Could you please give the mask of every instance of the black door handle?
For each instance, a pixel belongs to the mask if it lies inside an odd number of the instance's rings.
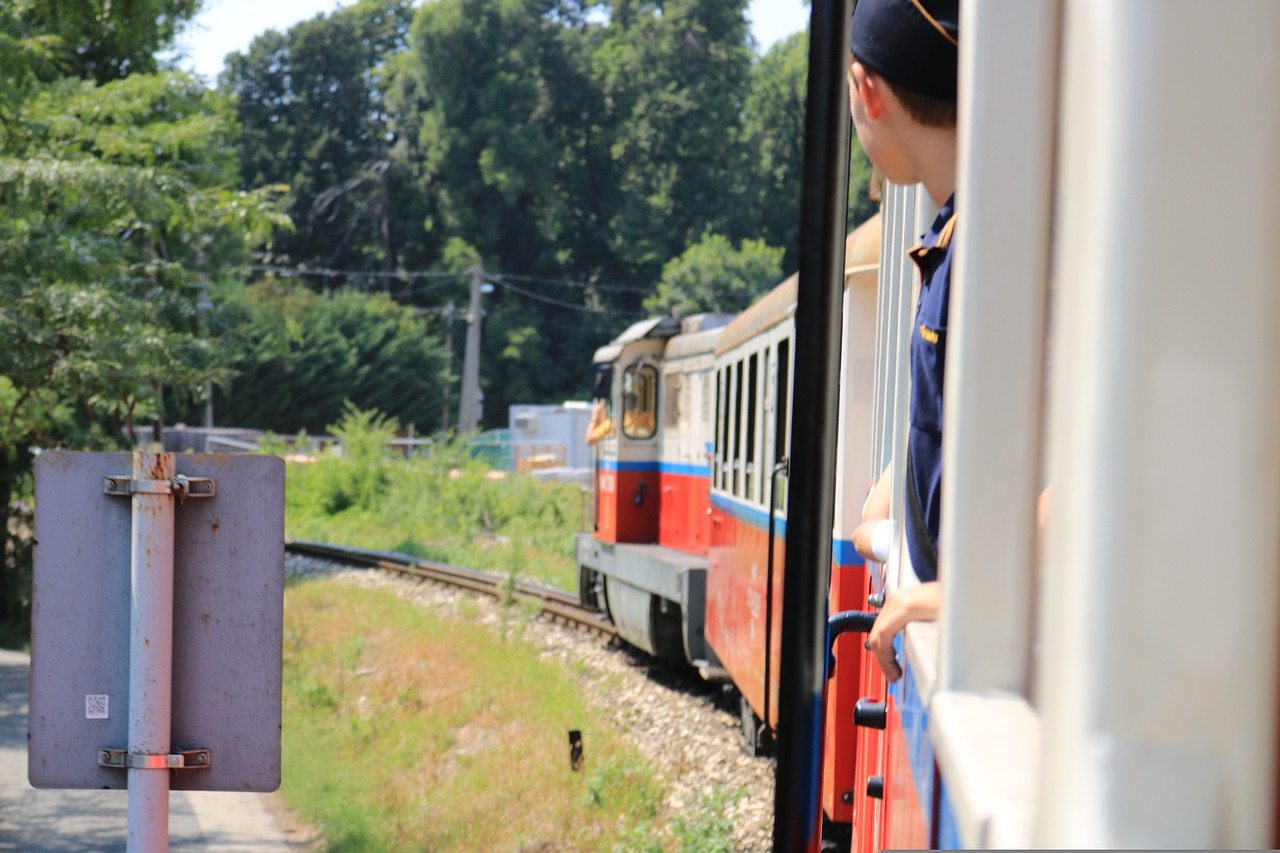
[[[878,614],[871,612],[851,610],[832,614],[828,619],[828,677],[833,676],[835,669],[835,659],[833,653],[834,642],[840,636],[846,633],[866,633],[870,631]]]

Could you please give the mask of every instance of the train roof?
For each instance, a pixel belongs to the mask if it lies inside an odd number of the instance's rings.
[[[790,316],[794,312],[798,289],[798,273],[792,275],[740,314],[736,320],[726,327],[716,346],[717,355],[732,349]]]
[[[675,317],[664,316],[651,318],[634,323],[608,344],[597,349],[593,357],[593,363],[608,363],[617,359],[626,344],[649,338],[669,338],[681,332],[681,321]]]
[[[597,349],[593,357],[593,364],[608,363],[617,359],[626,344],[648,338],[659,339],[687,337],[714,330],[716,334],[711,337],[712,342],[722,329],[734,319],[734,315],[710,313],[700,313],[683,318],[667,317],[656,317],[636,322],[608,344]],[[682,354],[691,354],[696,351],[687,351]]]
[[[851,275],[872,268],[878,268],[880,261],[881,231],[881,215],[877,213],[865,221],[851,232],[846,239],[844,269],[846,281]]]
[[[716,344],[725,327],[721,326],[689,334],[685,334],[672,338],[668,343],[664,353],[664,359],[674,359],[715,352]]]
[[[716,355],[727,352],[794,314],[798,290],[798,273],[794,273],[743,312],[725,328],[716,345]],[[844,272],[846,282],[850,275],[879,267],[881,216],[877,213],[853,230],[846,238]]]

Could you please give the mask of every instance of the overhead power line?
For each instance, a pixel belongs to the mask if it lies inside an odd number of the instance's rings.
[[[584,289],[589,288],[608,291],[639,293],[649,293],[649,289],[625,285],[614,285],[509,273],[493,273],[480,269],[484,279],[535,301],[583,313],[605,316],[632,317],[647,316],[644,311],[607,308],[566,301],[541,294],[512,283],[516,281]],[[459,272],[417,271],[346,271],[327,268],[316,268],[255,264],[248,267],[251,271],[276,273],[284,277],[364,278],[409,280],[418,279],[436,279],[436,283],[415,285],[400,291],[400,295],[418,294],[434,290],[452,283],[466,281],[474,271]],[[420,313],[440,311],[442,308],[421,308]]]
[[[298,267],[254,264],[248,266],[251,270],[261,272],[275,272],[289,277],[306,276],[358,278],[356,277],[399,279],[427,278],[465,280],[469,273],[464,272],[414,271],[373,271],[363,270],[355,271],[324,268]]]
[[[620,316],[634,316],[641,315],[645,312],[621,310],[616,310],[567,302],[538,294],[502,280],[496,275],[487,277],[500,287],[513,291],[533,300],[585,313]]]
[[[490,280],[509,279],[514,280],[565,286],[583,289],[594,289],[608,291],[640,293],[648,294],[653,291],[649,288],[625,285],[608,284],[596,282],[586,282],[567,279],[558,279],[536,276],[504,273],[500,274],[489,274]]]
[[[447,279],[462,281],[468,277],[469,272],[411,271],[358,271],[276,265],[249,265],[250,270],[261,272],[275,272],[290,277],[307,276],[328,277],[405,279]],[[561,286],[581,289],[648,294],[652,292],[651,288],[636,286],[511,273],[500,273],[485,271],[485,278],[495,282],[506,280]]]

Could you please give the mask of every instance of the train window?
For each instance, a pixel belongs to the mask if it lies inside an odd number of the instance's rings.
[[[712,404],[712,378],[709,372],[703,375],[701,422],[705,424],[711,422],[712,412],[711,408]]]
[[[665,426],[674,427],[678,426],[682,408],[681,402],[682,379],[681,375],[673,373],[665,376],[665,400],[666,406],[663,422]]]
[[[680,396],[679,413],[680,417],[685,423],[687,427],[692,427],[691,418],[693,414],[693,394],[694,384],[693,377],[689,375],[683,375],[680,379]]]
[[[646,364],[635,364],[627,367],[623,377],[623,432],[626,437],[633,439],[647,439],[652,437],[656,430],[658,376],[656,368]]]
[[[749,500],[758,501],[757,479],[756,438],[757,409],[759,401],[758,387],[759,365],[759,354],[753,354],[748,359],[747,374],[746,425],[744,477],[744,489],[743,496]]]
[[[609,400],[612,392],[613,362],[593,364],[594,372],[592,398],[598,400]]]
[[[732,432],[733,439],[731,451],[733,461],[731,491],[736,496],[742,496],[742,471],[743,463],[742,440],[744,384],[744,361],[738,361],[734,366],[734,401],[731,411],[734,422]]]
[[[789,397],[790,375],[790,340],[785,338],[778,343],[777,356],[777,370],[775,411],[776,423],[775,429],[774,464],[780,463],[787,455],[789,443],[788,430],[790,401]],[[778,491],[774,505],[785,510],[786,504],[787,478],[783,476],[776,479]]]
[[[725,487],[724,477],[727,441],[727,421],[725,413],[724,397],[727,393],[727,372],[719,369],[716,373],[716,419],[715,423],[718,437],[715,448],[715,483],[722,491]]]

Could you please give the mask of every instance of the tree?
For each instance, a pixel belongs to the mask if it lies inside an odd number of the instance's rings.
[[[8,0],[12,5],[10,14],[16,23],[31,32],[42,34],[54,46],[57,62],[44,70],[44,80],[68,76],[105,83],[134,74],[150,74],[160,69],[157,52],[171,46],[181,30],[203,8],[204,0],[57,0]]]
[[[387,289],[398,301],[433,310],[467,303],[467,284],[384,276],[403,270],[489,269],[499,290],[486,297],[481,364],[489,424],[502,422],[509,403],[563,399],[584,389],[591,351],[641,310],[667,263],[708,234],[722,234],[732,253],[756,253],[749,239],[795,252],[803,130],[804,39],[792,39],[755,68],[743,0],[429,0],[411,13],[409,0],[365,0],[357,5],[260,38],[221,75],[221,91],[234,96],[244,133],[240,145],[242,186],[287,182],[297,235],[280,237],[264,260],[294,266],[314,289],[349,286]],[[446,257],[451,242],[471,246],[475,259],[459,268]],[[306,278],[305,268],[344,270],[343,277]],[[778,280],[761,284],[749,273],[751,293]]]
[[[385,99],[390,60],[407,46],[412,0],[364,0],[359,4],[301,22],[284,34],[270,30],[255,39],[245,54],[232,54],[220,79],[220,90],[233,96],[242,133],[239,149],[243,186],[280,183],[290,186],[289,211],[299,230],[278,240],[267,260],[277,263],[358,271],[395,271],[404,252],[420,243],[423,208],[408,187],[413,172],[396,152],[402,143]],[[406,234],[402,224],[415,220],[417,224]],[[354,278],[337,280],[338,285],[360,283]]]
[[[809,39],[807,33],[796,33],[778,42],[753,66],[750,90],[745,102],[743,122],[747,148],[750,152],[745,207],[753,212],[754,225],[749,231],[770,245],[784,247],[783,268],[792,272],[798,267],[799,210],[803,164]],[[848,221],[851,230],[879,210],[869,196],[871,164],[855,138],[851,144]]]
[[[0,223],[0,326],[9,343],[0,359],[0,373],[19,391],[14,407],[8,411],[10,431],[19,427],[28,438],[48,440],[54,423],[37,414],[56,407],[52,401],[74,401],[85,433],[110,442],[123,430],[133,437],[139,416],[156,414],[155,385],[193,386],[218,373],[212,344],[199,335],[195,302],[201,255],[236,235],[256,240],[281,221],[265,198],[271,192],[243,193],[228,189],[234,169],[231,119],[220,103],[188,76],[136,76],[102,86],[69,79],[46,87],[26,105],[25,133],[0,150],[0,200],[8,214]]]
[[[219,388],[214,404],[223,421],[286,433],[319,432],[339,419],[348,402],[362,409],[376,409],[402,422],[429,428],[438,422],[447,365],[443,344],[427,320],[383,294],[367,294],[348,289],[320,295],[305,288],[269,279],[245,290],[223,292],[216,322],[224,331],[224,345],[236,353],[230,365],[235,374]]]
[[[808,60],[808,38],[806,33],[798,33],[776,43],[752,68],[750,89],[745,102],[743,122],[747,148],[750,152],[748,206],[753,211],[756,224],[753,234],[770,245],[784,247],[784,268],[794,270],[798,264],[799,228],[799,203],[802,177]]]
[[[0,358],[0,621],[19,624],[27,616],[25,548],[9,526],[13,495],[30,474],[33,448],[54,446],[109,447],[139,438],[138,425],[160,414],[159,386],[196,387],[222,374],[217,348],[200,333],[196,308],[197,276],[216,253],[232,253],[286,222],[272,207],[270,189],[253,192],[234,191],[234,125],[220,101],[183,75],[136,75],[104,84],[72,78],[42,83],[44,48],[52,37],[36,28],[47,5],[29,3],[0,16],[3,74],[23,87],[0,108],[6,130],[0,141],[0,333],[6,340]]]
[[[454,239],[469,243],[482,267],[514,277],[497,279],[498,291],[486,297],[481,361],[487,423],[502,423],[510,403],[565,399],[585,386],[585,365],[606,330],[610,311],[635,311],[640,296],[626,266],[619,262],[609,225],[618,200],[612,129],[590,55],[604,25],[587,18],[582,4],[568,0],[439,0],[422,5],[413,24],[411,53],[399,65],[392,103],[414,133],[406,133],[409,156],[418,169],[420,188],[437,205],[428,236],[445,244]],[[465,291],[438,291],[440,299],[465,304]]]
[[[601,262],[598,205],[609,200],[608,140],[599,131],[599,94],[589,77],[580,31],[590,28],[577,4],[552,0],[441,0],[423,5],[413,23],[413,53],[406,69],[411,85],[402,90],[400,104],[419,117],[417,136],[423,187],[437,195],[441,219],[432,228],[467,239],[491,267],[525,273],[567,271],[586,274],[589,261]]]
[[[679,256],[670,261],[664,266],[657,292],[645,300],[644,306],[648,311],[684,316],[702,312],[733,314],[744,309],[781,280],[783,249],[767,246],[762,240],[744,240],[736,250],[723,235],[709,233]]]
[[[740,174],[743,159],[740,123],[752,60],[743,0],[675,0],[659,3],[648,0],[612,0],[610,23],[592,57],[594,73],[605,98],[620,196],[618,209],[606,224],[614,251],[651,281],[664,263],[707,231],[741,233]]]

